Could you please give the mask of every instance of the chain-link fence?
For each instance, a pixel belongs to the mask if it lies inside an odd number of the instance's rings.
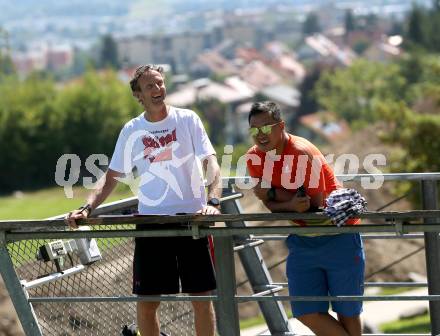
[[[135,241],[131,238],[97,238],[97,243],[103,258],[88,266],[76,273],[28,288],[27,292],[30,298],[37,297],[126,297],[132,295],[132,259]],[[44,302],[32,304],[43,335],[120,335],[123,325],[128,325],[136,321],[136,302]],[[59,271],[54,261],[45,262],[37,259],[38,248],[51,240],[24,240],[7,245],[19,278],[28,282],[53,274]],[[160,308],[161,330],[171,335],[194,335],[193,316],[190,302],[184,301],[162,302]],[[59,260],[60,270],[66,270],[81,264],[80,259],[76,253],[70,253]],[[133,226],[121,225],[108,227],[104,226],[96,226],[94,230],[122,230],[133,229]]]

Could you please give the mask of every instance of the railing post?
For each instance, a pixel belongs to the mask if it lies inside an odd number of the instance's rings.
[[[235,299],[236,291],[236,286],[235,267],[232,236],[222,237],[214,237],[217,287],[217,293],[218,299],[216,302],[216,307],[218,326],[220,336],[239,336],[240,332],[238,312],[237,304]]]
[[[0,230],[0,273],[6,286],[23,329],[27,336],[41,336],[42,334],[32,308],[29,302],[25,292],[20,283],[20,281],[16,273],[11,259],[7,250],[5,232]]]
[[[427,268],[428,290],[429,295],[440,295],[440,243],[439,232],[424,232],[425,240],[426,264]],[[434,210],[438,209],[437,185],[436,186],[437,181],[433,180],[421,180],[422,188],[422,192],[423,208],[426,210]],[[429,304],[430,312],[431,332],[432,336],[440,334],[440,301],[430,301]],[[423,222],[428,224],[433,223],[438,223],[439,218],[426,218]]]
[[[267,268],[260,250],[258,246],[237,251],[241,261],[241,263],[252,287],[253,288],[262,287],[273,284],[272,278],[268,269]],[[269,330],[272,335],[295,335],[295,334],[290,325],[287,315],[281,302],[279,301],[258,301],[259,306],[264,317]],[[222,212],[229,214],[239,214],[243,213],[239,200],[237,199],[222,203]],[[246,227],[246,222],[242,221],[226,222],[227,227],[233,227],[237,228]],[[252,236],[249,235],[234,236],[234,238],[244,241]],[[232,187],[230,191],[235,191]]]

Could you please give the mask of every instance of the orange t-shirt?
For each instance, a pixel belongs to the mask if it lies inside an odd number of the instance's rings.
[[[341,185],[335,176],[333,170],[326,161],[323,155],[316,146],[306,139],[301,137],[288,134],[287,142],[281,155],[277,155],[261,151],[255,145],[248,150],[246,160],[249,173],[251,177],[260,178],[265,181],[269,187],[282,188],[294,192],[301,186],[305,187],[307,195],[312,196],[322,192],[324,200],[333,191],[341,187]],[[351,225],[360,223],[360,219],[351,219],[346,223]],[[294,221],[301,225],[305,225],[305,221]]]

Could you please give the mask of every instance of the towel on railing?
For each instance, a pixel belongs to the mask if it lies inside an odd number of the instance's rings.
[[[333,223],[339,227],[345,224],[347,220],[356,216],[364,212],[366,208],[367,203],[364,197],[361,196],[356,190],[352,189],[343,188],[332,191],[326,200],[326,206],[324,211],[331,219]]]

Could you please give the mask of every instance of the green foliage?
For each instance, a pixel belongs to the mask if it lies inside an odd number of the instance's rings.
[[[409,15],[407,34],[407,38],[412,41],[419,44],[423,45],[425,42],[426,30],[427,26],[423,22],[425,15],[426,15],[423,9],[417,6],[414,6],[411,11]]]
[[[394,322],[386,323],[380,326],[380,329],[385,333],[407,334],[418,333],[430,333],[431,329],[430,318],[428,314],[411,318],[399,320]]]
[[[211,99],[207,100],[200,100],[198,101],[190,107],[192,110],[196,111],[199,116],[205,121],[204,124],[206,130],[209,135],[210,133],[210,139],[213,145],[217,145],[225,143],[224,135],[224,131],[226,124],[226,120],[225,118],[227,106],[219,101],[215,99]]]
[[[351,9],[347,9],[345,13],[345,21],[344,19],[345,27],[345,31],[346,35],[347,33],[352,31],[355,30],[356,26],[356,23],[355,18],[353,14],[353,10]]]
[[[309,35],[315,33],[321,32],[322,30],[321,25],[320,27],[319,19],[316,13],[312,12],[307,15],[307,16],[303,24],[303,26],[302,30],[304,35]]]
[[[405,149],[406,155],[402,157],[399,166],[406,171],[415,172],[438,171],[440,168],[440,158],[437,154],[440,150],[440,139],[437,134],[440,134],[440,115],[436,114],[424,114],[416,113],[410,109],[402,102],[398,104],[391,102],[387,102],[377,107],[381,114],[387,121],[390,126],[389,132],[383,136],[383,140],[393,143],[398,144]]]
[[[104,35],[101,40],[101,45],[99,63],[101,68],[105,68],[110,67],[115,69],[119,68],[119,64],[118,55],[117,45],[115,41],[111,35]]]
[[[396,35],[403,35],[404,33],[404,25],[401,21],[395,20],[393,20],[390,30],[389,30],[387,35],[391,35],[389,36]]]
[[[402,93],[403,100],[399,102],[385,102],[377,108],[379,113],[387,123],[389,127],[388,133],[382,135],[383,140],[400,148],[400,154],[390,166],[392,172],[421,172],[438,171],[440,167],[440,159],[436,154],[440,148],[440,140],[438,136],[440,129],[440,85],[438,75],[440,67],[440,60],[435,56],[418,56],[407,58],[402,63],[402,73],[412,73],[412,83],[407,85]],[[417,193],[410,196],[413,202],[419,206],[420,200]],[[411,183],[402,184],[401,188],[411,188]]]
[[[399,71],[399,67],[393,64],[387,65],[379,63],[373,63],[363,60],[354,63],[351,67],[343,69],[339,69],[332,72],[326,72],[316,85],[315,94],[320,105],[329,111],[333,111],[341,117],[351,123],[356,122],[365,123],[378,120],[376,107],[379,102],[386,100],[398,100],[402,89],[405,84],[405,80]]]
[[[101,74],[90,72],[86,73],[80,85],[67,86],[58,96],[57,109],[62,112],[62,140],[64,153],[75,153],[83,160],[92,153],[103,153],[111,156],[119,132],[124,123],[139,113],[138,105],[132,97],[128,86],[120,83],[113,72],[109,71]]]
[[[48,161],[53,162],[60,148],[58,134],[59,124],[54,104],[56,93],[54,85],[50,80],[36,76],[32,76],[20,83],[15,77],[9,77],[0,83],[0,151],[2,155],[0,162],[0,170],[2,174],[0,178],[0,190],[9,190],[18,185],[40,185],[52,171],[48,170]]]
[[[62,88],[57,88],[52,80],[38,74],[34,74],[23,81],[11,76],[4,77],[0,84],[0,151],[2,155],[0,162],[0,189],[2,193],[18,189],[34,188],[53,184],[56,164],[61,154],[74,153],[80,156],[83,164],[89,155],[95,153],[111,154],[119,132],[124,123],[134,116],[140,113],[138,105],[132,97],[128,86],[121,83],[113,72],[102,73],[88,72],[83,78]]]
[[[0,49],[0,80],[3,75],[11,75],[15,73],[15,68],[13,64],[12,59],[8,56],[10,55],[3,54]]]
[[[297,112],[299,116],[307,114],[316,112],[319,108],[318,103],[316,97],[313,93],[316,85],[321,76],[325,69],[324,65],[319,64],[314,66],[307,73],[299,88],[301,95],[300,105]],[[330,71],[330,68],[326,69]],[[291,125],[292,127],[295,125]]]
[[[226,157],[224,156],[231,156],[231,167],[236,167],[237,165],[238,160],[244,155],[245,155],[248,150],[251,146],[251,145],[244,143],[240,143],[242,144],[237,144],[233,145],[233,150],[230,154],[227,150],[227,154],[225,154],[225,147],[226,146],[222,145],[215,146],[216,151],[219,163],[220,164]]]
[[[389,162],[390,170],[395,171],[419,172],[434,171],[440,171],[440,158],[436,153],[440,152],[440,90],[440,58],[436,54],[414,53],[404,57],[398,62],[386,65],[361,61],[356,62],[349,68],[326,72],[319,80],[314,91],[318,101],[322,107],[335,113],[356,128],[375,122],[384,122],[388,125],[386,133],[380,135],[383,141],[397,146],[401,149],[393,162]]]
[[[407,21],[407,28],[405,32],[405,36],[408,42],[405,44],[408,50],[412,50],[420,48],[434,52],[440,52],[440,36],[438,33],[440,30],[440,11],[438,1],[436,0],[433,3],[433,8],[429,10],[422,8],[418,6],[414,6],[408,16]]]
[[[368,48],[371,45],[369,41],[365,39],[363,39],[358,41],[354,44],[353,49],[358,55],[362,55]]]
[[[381,286],[380,291],[377,295],[381,295],[385,296],[396,295],[404,293],[415,289],[412,287],[382,287]]]

